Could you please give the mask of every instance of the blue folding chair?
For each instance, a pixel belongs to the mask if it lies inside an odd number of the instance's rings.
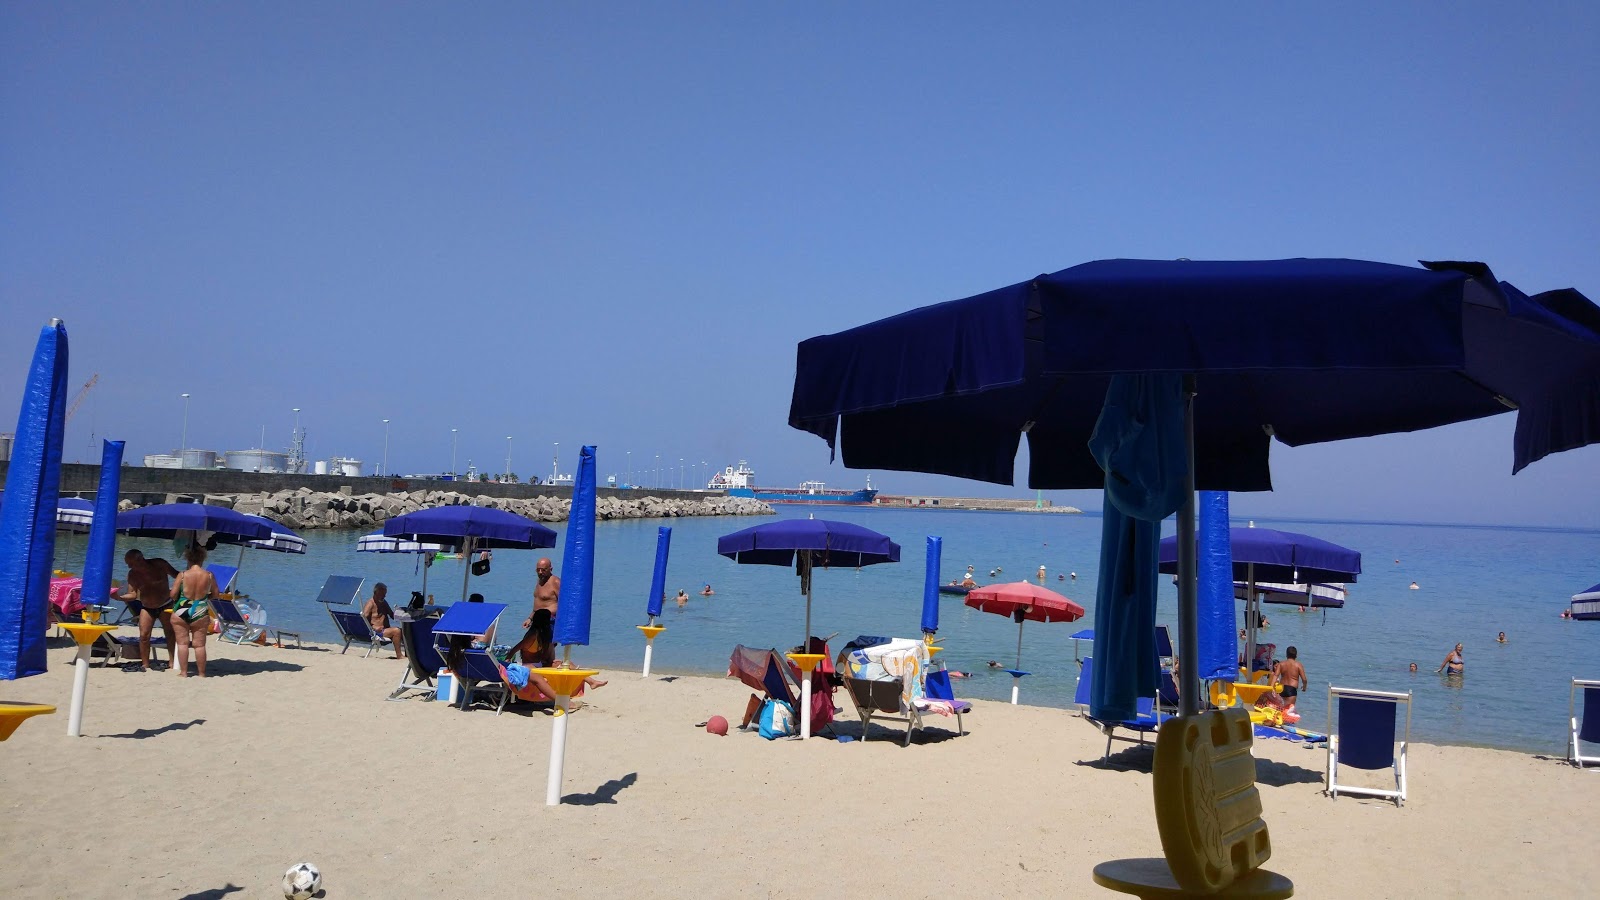
[[[1341,688],[1330,685],[1328,699],[1328,754],[1325,792],[1334,799],[1341,793],[1391,799],[1400,807],[1406,798],[1406,774],[1405,767],[1411,716],[1411,692],[1389,692]],[[1396,787],[1392,790],[1342,784],[1338,782],[1338,769],[1342,767],[1373,771],[1394,768]],[[1401,702],[1407,704],[1404,734],[1397,732],[1398,707]]]
[[[368,648],[363,658],[370,656],[372,652],[389,643],[389,639],[374,631],[360,613],[350,610],[338,610],[328,607],[328,611],[334,622],[344,643],[341,654],[348,650],[350,644],[359,642],[367,644]]]
[[[471,705],[477,691],[498,692],[497,715],[502,712],[511,695],[501,676],[499,666],[487,649],[471,647],[472,642],[493,628],[500,614],[507,608],[504,604],[460,602],[450,606],[433,627],[434,647],[462,685],[460,708],[466,711]],[[452,645],[459,654],[458,660],[451,651]]]
[[[395,701],[411,691],[423,691],[430,695],[427,699],[436,699],[438,693],[433,676],[446,665],[434,645],[434,619],[404,620],[398,623],[408,662],[408,666],[399,683],[387,699]]]
[[[941,667],[929,670],[925,678],[925,693],[928,700],[945,702],[951,705],[957,719],[957,734],[965,734],[961,715],[972,711],[972,704],[967,701],[955,699],[948,669]]]
[[[1581,742],[1600,744],[1600,680],[1588,680],[1573,678],[1569,706],[1570,737],[1568,760],[1581,769],[1587,764],[1600,764],[1600,756],[1586,756],[1582,754]],[[1577,697],[1581,688],[1583,695],[1583,715],[1581,721],[1577,716]]]
[[[1118,729],[1137,733],[1140,746],[1146,743],[1146,735],[1156,732],[1161,724],[1173,717],[1155,710],[1155,698],[1138,698],[1136,702],[1136,716],[1132,719],[1113,721],[1097,719],[1089,715],[1087,711],[1090,701],[1090,686],[1092,682],[1093,657],[1084,657],[1082,661],[1074,702],[1084,709],[1083,717],[1102,731],[1107,736],[1107,744],[1102,760],[1109,759],[1113,739]],[[1133,738],[1123,738],[1131,742]]]
[[[212,564],[205,567],[216,580],[217,590],[219,594],[229,593],[234,589],[234,585],[239,569],[234,566]]]

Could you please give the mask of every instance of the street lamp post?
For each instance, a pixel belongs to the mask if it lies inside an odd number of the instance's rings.
[[[510,482],[511,464],[512,436],[507,436],[508,447],[507,452],[505,476],[507,482]]]
[[[631,450],[626,451],[627,461],[627,483],[630,488],[632,486],[631,454]]]
[[[187,448],[187,417],[188,417],[190,393],[182,393],[181,397],[184,401],[184,405],[183,422],[181,436],[181,446],[179,451],[180,459]]]
[[[678,489],[681,491],[684,487],[684,458],[679,459],[680,464],[678,476]]]
[[[456,475],[458,428],[451,428],[452,438],[451,476],[453,480]]]
[[[552,474],[550,483],[554,483],[557,479],[559,474],[559,442],[553,442]]]
[[[654,487],[659,490],[660,487],[660,475],[659,454],[655,454],[654,469]]]
[[[389,429],[390,419],[386,418],[381,421],[385,427],[384,447],[380,474],[388,474],[387,463],[387,455],[389,444]]]

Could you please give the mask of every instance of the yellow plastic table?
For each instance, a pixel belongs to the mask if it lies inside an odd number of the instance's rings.
[[[113,625],[82,623],[60,623],[60,627],[68,631],[79,646],[75,662],[74,684],[67,729],[68,736],[76,737],[80,735],[83,709],[89,666],[90,648],[99,637],[117,628]]]
[[[552,730],[547,787],[547,806],[559,806],[564,764],[564,753],[569,716],[567,708],[571,696],[586,678],[598,674],[597,670],[549,667],[530,669],[545,679],[558,695],[554,698],[556,705],[555,720]]]
[[[636,626],[645,636],[647,641],[641,677],[647,679],[650,673],[653,651],[653,641],[658,635],[666,630],[665,626],[650,624]]]
[[[56,711],[56,707],[51,705],[28,703],[13,701],[0,701],[0,741],[7,740],[25,720],[37,715],[52,714]]]
[[[810,737],[811,715],[811,695],[812,671],[826,658],[826,654],[796,653],[787,653],[786,656],[798,666],[802,672],[801,738],[806,739]]]

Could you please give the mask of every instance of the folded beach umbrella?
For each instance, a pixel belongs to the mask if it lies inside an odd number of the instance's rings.
[[[124,441],[103,441],[102,462],[92,520],[100,524],[91,527],[84,567],[81,597],[85,603],[98,605],[108,603],[110,599],[111,574],[114,566],[115,527]]]
[[[562,645],[564,654],[569,654],[571,645],[585,645],[589,644],[594,582],[596,509],[596,469],[595,446],[582,446],[575,479],[564,547],[560,604],[553,631],[553,641]]]
[[[555,547],[556,536],[554,531],[530,519],[502,510],[466,505],[451,505],[430,508],[388,519],[383,530],[383,535],[425,543],[461,544],[466,559],[479,549],[533,549]],[[466,599],[469,568],[463,571],[462,600]]]
[[[62,445],[65,423],[64,407],[68,364],[68,337],[62,321],[54,318],[41,330],[27,375],[8,469],[5,502],[0,508],[0,679],[13,680],[46,672],[45,638],[47,630],[49,585],[53,567]]]
[[[1049,622],[1071,622],[1082,618],[1086,612],[1083,607],[1060,594],[1038,585],[1025,581],[974,588],[966,594],[965,604],[981,611],[1012,618],[1018,625],[1016,668],[1008,671],[1014,677],[1012,703],[1017,704],[1020,679],[1030,673],[1020,670],[1023,626],[1026,621]]]
[[[647,616],[653,626],[655,618],[660,617],[663,604],[672,531],[671,527],[661,526],[658,529],[658,538],[650,592],[647,598]]]
[[[939,621],[940,583],[940,569],[942,553],[942,537],[929,536],[925,539],[927,545],[921,627],[925,635],[932,636],[938,631]]]
[[[1095,261],[978,295],[915,310],[799,344],[789,422],[826,440],[848,467],[931,472],[1009,485],[1020,438],[1028,436],[1030,488],[1097,488],[1108,476],[1088,449],[1113,377],[1134,374],[1180,377],[1186,452],[1178,533],[1192,547],[1194,528],[1193,490],[1270,490],[1268,451],[1273,437],[1292,446],[1431,427],[1517,410],[1513,472],[1551,453],[1600,441],[1600,348],[1600,310],[1574,290],[1527,296],[1476,262],[1438,262],[1415,267],[1344,259],[1221,261],[1125,260]],[[1193,556],[1186,548],[1179,583],[1182,656],[1196,658]],[[1193,714],[1199,693],[1194,667],[1183,668],[1182,709]],[[928,440],[954,419],[967,423],[960,441]]]

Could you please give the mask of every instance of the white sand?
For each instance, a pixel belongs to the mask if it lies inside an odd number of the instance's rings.
[[[875,727],[872,742],[764,741],[751,732],[716,738],[691,727],[715,712],[736,720],[749,691],[736,681],[697,677],[645,681],[621,671],[571,721],[563,806],[543,806],[551,719],[541,714],[464,712],[426,701],[384,702],[404,664],[357,653],[214,645],[213,678],[94,669],[82,738],[65,737],[72,650],[54,641],[48,675],[0,685],[0,699],[57,703],[57,715],[33,719],[0,748],[0,855],[9,897],[274,897],[286,866],[307,859],[322,868],[328,898],[402,897],[647,896],[1115,896],[1089,880],[1094,864],[1117,857],[1161,855],[1152,810],[1149,753],[1119,742],[1115,769],[1098,763],[1105,742],[1091,725],[1062,710],[979,702],[964,737],[948,738],[936,726],[902,749],[897,726]],[[1405,806],[1321,795],[1325,753],[1282,742],[1257,742],[1261,788],[1275,851],[1269,867],[1294,879],[1300,897],[1580,896],[1600,881],[1592,818],[1600,809],[1600,776],[1516,752],[1418,745],[1410,752],[1411,801]],[[841,732],[859,733],[852,709],[841,691]]]

